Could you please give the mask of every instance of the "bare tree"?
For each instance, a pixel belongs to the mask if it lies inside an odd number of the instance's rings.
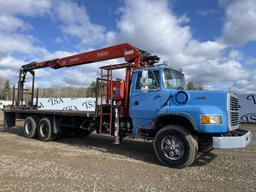
[[[203,90],[203,87],[199,85],[194,85],[194,83],[190,81],[191,82],[188,82],[187,86],[188,90]]]
[[[87,95],[87,88],[83,88],[69,87],[57,88],[59,87],[53,87],[49,88],[45,88],[39,89],[39,97],[44,98],[54,97],[61,98],[59,97],[66,98],[64,97],[73,98],[86,97]]]
[[[5,84],[6,80],[1,76],[0,77],[0,94],[1,94]]]

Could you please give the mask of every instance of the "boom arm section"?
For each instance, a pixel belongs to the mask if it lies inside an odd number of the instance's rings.
[[[134,63],[135,67],[139,67],[141,65],[141,61],[144,57],[143,58],[144,52],[145,51],[141,51],[135,47],[127,43],[122,43],[124,44],[121,44],[105,48],[92,51],[79,54],[57,59],[49,60],[41,62],[33,62],[29,64],[22,66],[23,70],[26,71],[48,67],[56,69],[66,67],[70,67],[84,64],[88,64],[96,62],[102,61],[119,58],[124,58],[126,62],[133,63]]]

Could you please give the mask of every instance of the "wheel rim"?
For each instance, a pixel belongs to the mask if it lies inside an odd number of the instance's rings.
[[[32,131],[32,123],[31,122],[27,122],[25,125],[25,131],[27,135],[30,135]]]
[[[185,149],[184,144],[180,138],[176,136],[172,135],[174,136],[168,136],[164,137],[164,138],[161,143],[161,149],[166,157],[171,160],[178,160],[184,155],[184,151]]]
[[[47,123],[42,123],[40,126],[40,133],[43,138],[47,137],[49,131],[49,127],[45,124]]]

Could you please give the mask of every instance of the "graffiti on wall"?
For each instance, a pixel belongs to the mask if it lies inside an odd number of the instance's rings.
[[[95,109],[96,99],[94,98],[39,98],[38,101],[38,106],[40,110],[58,110],[77,111],[95,111]]]
[[[238,95],[239,99],[239,103],[240,107],[239,111],[240,115],[240,121],[244,123],[256,123],[256,94],[249,94],[247,95]]]

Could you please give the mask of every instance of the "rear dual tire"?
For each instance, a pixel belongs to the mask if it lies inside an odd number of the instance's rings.
[[[52,140],[54,135],[53,132],[53,128],[51,123],[49,119],[47,118],[42,118],[39,123],[38,130],[38,138],[42,141],[48,141]]]
[[[37,124],[34,118],[30,117],[27,117],[24,122],[24,133],[25,137],[30,138],[36,138],[37,136]]]
[[[26,138],[39,138],[39,140],[44,141],[48,141],[52,140],[54,135],[53,132],[53,128],[49,119],[47,118],[42,118],[39,122],[39,123],[32,117],[27,117],[24,122],[24,134]]]

